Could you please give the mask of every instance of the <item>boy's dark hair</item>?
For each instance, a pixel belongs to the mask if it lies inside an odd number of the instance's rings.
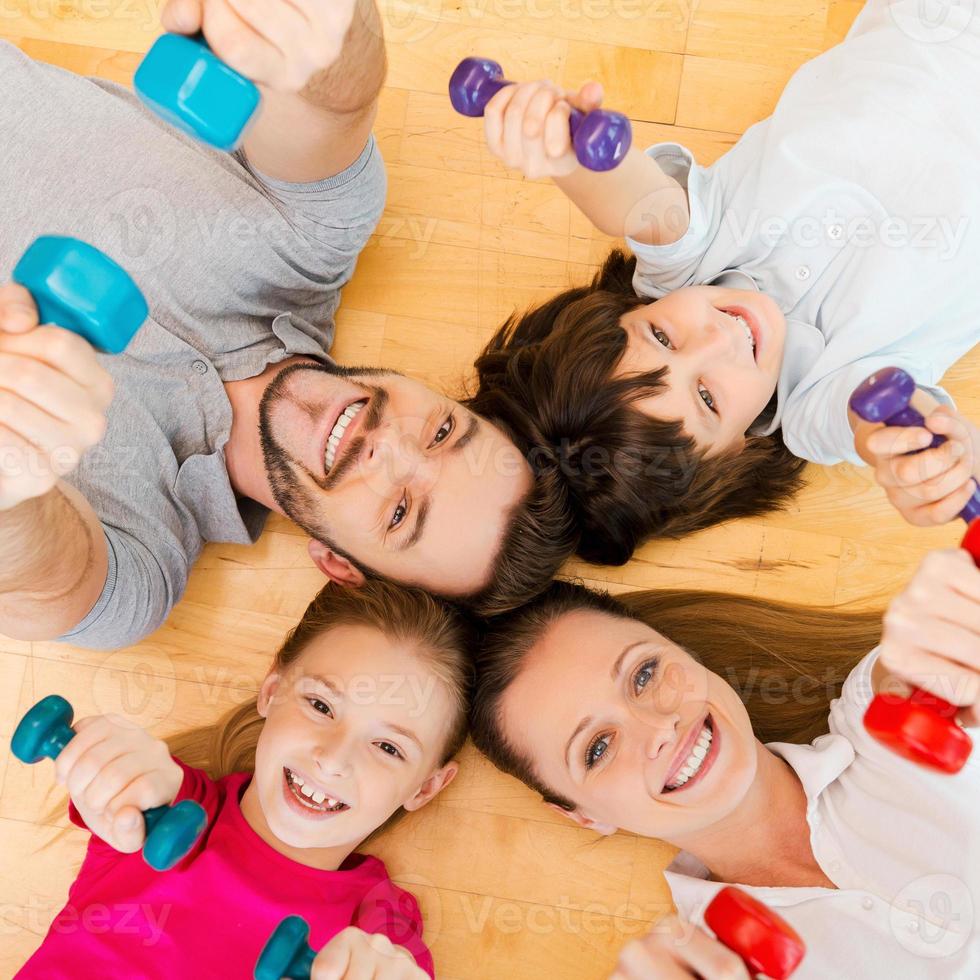
[[[678,537],[733,518],[760,514],[778,508],[801,487],[804,463],[786,448],[778,432],[766,437],[747,437],[744,448],[707,459],[683,430],[682,421],[651,418],[634,407],[634,403],[663,389],[667,368],[619,379],[612,376],[626,348],[627,337],[619,321],[624,314],[649,302],[633,291],[632,280],[636,259],[614,249],[590,285],[567,290],[533,310],[509,318],[489,342],[476,362],[478,388],[466,404],[480,415],[502,426],[525,454],[538,479],[560,480],[580,536],[577,553],[588,562],[623,565],[642,542],[651,537]]]

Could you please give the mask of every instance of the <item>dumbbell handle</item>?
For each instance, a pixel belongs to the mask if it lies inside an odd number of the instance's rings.
[[[852,410],[864,420],[896,427],[925,427],[924,411],[929,411],[928,401],[937,404],[924,393],[916,388],[914,380],[904,370],[894,367],[888,367],[877,372],[865,380],[853,393],[849,403]],[[969,523],[980,517],[980,488],[973,495],[959,516]],[[935,448],[945,443],[947,438],[936,434],[928,448]],[[916,450],[912,455],[926,450]]]
[[[299,915],[290,915],[281,921],[266,943],[257,961],[254,971],[254,980],[281,980],[285,977],[291,980],[310,980],[312,969],[316,954],[308,942],[309,932],[309,924]]]

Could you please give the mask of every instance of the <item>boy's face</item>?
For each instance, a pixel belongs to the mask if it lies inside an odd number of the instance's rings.
[[[666,388],[635,403],[641,412],[661,418],[683,420],[685,430],[709,456],[741,447],[747,430],[767,406],[776,388],[784,351],[786,320],[774,301],[763,293],[709,286],[680,288],[655,302],[630,311],[622,317],[621,324],[628,337],[626,350],[617,368],[617,378],[667,367]]]

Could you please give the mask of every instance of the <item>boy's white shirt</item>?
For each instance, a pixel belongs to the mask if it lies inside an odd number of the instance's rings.
[[[854,388],[876,369],[893,364],[905,368],[940,401],[953,404],[937,383],[949,367],[980,341],[980,62],[980,4],[946,5],[940,32],[926,19],[920,0],[869,0],[844,42],[803,66],[788,84],[772,117],[750,128],[735,147],[708,168],[699,167],[685,148],[669,142],[646,151],[688,189],[691,217],[686,235],[669,246],[649,246],[627,239],[638,260],[633,284],[639,293],[656,299],[685,285],[710,284],[761,290],[773,298],[787,317],[786,353],[777,388],[778,412],[763,434],[781,427],[785,442],[796,455],[827,465],[846,460],[859,464],[847,415],[847,401]]]
[[[771,742],[768,747],[787,761],[800,778],[808,800],[807,817],[814,857],[839,890],[817,887],[740,887],[777,911],[796,930],[807,945],[807,954],[793,980],[976,980],[980,975],[980,750],[976,750],[964,769],[953,777],[915,765],[888,750],[869,736],[861,722],[872,695],[871,673],[878,654],[877,649],[863,659],[847,678],[841,697],[832,702],[828,733],[807,746]],[[682,851],[665,873],[681,918],[703,927],[703,910],[725,883],[706,880],[707,870],[691,855]]]

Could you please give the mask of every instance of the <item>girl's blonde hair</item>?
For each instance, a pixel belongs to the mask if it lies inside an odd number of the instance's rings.
[[[310,603],[298,624],[288,633],[275,656],[269,672],[286,673],[312,641],[339,626],[364,626],[376,629],[391,640],[410,644],[450,693],[454,711],[438,763],[443,766],[459,752],[466,739],[469,699],[473,680],[472,649],[473,643],[469,623],[456,607],[436,599],[421,590],[372,579],[356,590],[328,583]],[[166,739],[172,755],[216,779],[233,772],[254,770],[256,745],[265,719],[258,713],[257,696],[232,709],[215,723],[172,735]]]
[[[471,723],[472,740],[497,767],[519,779],[549,801],[571,811],[575,803],[550,790],[538,776],[532,759],[509,739],[501,720],[501,699],[520,673],[531,650],[557,620],[571,613],[585,611],[642,622],[689,652],[702,665],[725,680],[745,703],[757,738],[763,741],[809,742],[826,731],[830,700],[838,696],[849,671],[880,641],[881,612],[844,612],[831,608],[811,607],[704,591],[664,590],[638,592],[615,597],[570,583],[557,582],[535,602],[491,624],[485,632],[478,659]]]

